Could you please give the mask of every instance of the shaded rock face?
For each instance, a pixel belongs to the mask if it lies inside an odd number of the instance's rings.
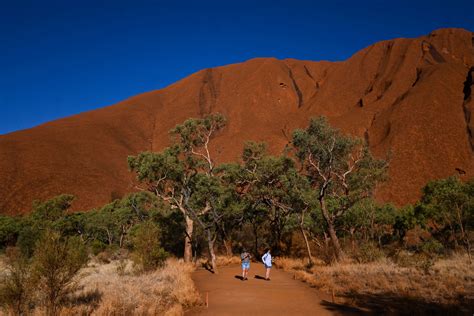
[[[139,95],[112,106],[51,122],[34,128],[0,136],[0,213],[13,214],[28,212],[33,200],[49,198],[61,193],[69,193],[78,196],[73,208],[79,211],[96,207],[135,190],[134,176],[127,168],[126,157],[144,151],[158,151],[169,144],[168,130],[190,117],[199,117],[212,112],[222,112],[228,119],[228,126],[216,138],[212,145],[215,159],[220,162],[238,160],[245,140],[266,141],[274,154],[280,154],[290,139],[293,128],[306,126],[311,116],[326,115],[330,122],[345,132],[365,138],[376,156],[390,159],[389,181],[376,190],[377,199],[401,205],[419,199],[421,187],[429,180],[459,174],[466,179],[474,175],[474,123],[471,117],[474,105],[473,96],[474,34],[462,29],[440,29],[426,36],[414,39],[396,39],[377,43],[362,50],[344,62],[317,62],[288,59],[259,58],[236,64],[200,71],[164,89]]]

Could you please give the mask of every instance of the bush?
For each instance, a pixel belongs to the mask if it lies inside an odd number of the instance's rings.
[[[423,253],[414,253],[401,250],[394,258],[394,262],[401,267],[410,268],[415,268],[422,271],[426,274],[428,274],[436,261],[433,258]]]
[[[438,240],[434,239],[429,239],[431,240],[426,241],[422,244],[420,248],[421,252],[429,256],[434,256],[441,255],[444,253],[445,249],[443,245]]]
[[[158,227],[155,223],[149,221],[138,225],[134,228],[132,241],[133,247],[133,260],[135,264],[145,271],[149,271],[163,266],[164,262],[168,255],[164,249],[160,246],[160,231]]]
[[[32,256],[34,251],[36,242],[39,240],[41,234],[39,230],[31,222],[27,222],[20,230],[16,246],[19,248],[23,256],[28,257],[28,258]]]
[[[376,261],[384,257],[386,257],[385,256],[384,252],[380,249],[373,243],[368,242],[370,243],[365,243],[360,246],[358,250],[354,255],[354,259],[358,261],[356,262],[363,263],[367,263]]]
[[[0,215],[0,249],[4,249],[8,246],[12,246],[16,243],[18,236],[20,228],[20,224],[21,218],[15,218],[7,216]]]
[[[107,244],[99,240],[96,239],[92,241],[90,245],[90,250],[92,254],[96,256],[107,248]]]
[[[7,310],[7,314],[20,315],[28,314],[29,306],[31,302],[34,285],[32,281],[30,267],[27,259],[23,256],[18,248],[6,248],[6,258],[7,270],[4,276],[0,280],[0,306]]]
[[[74,289],[74,279],[79,271],[87,263],[87,252],[82,242],[77,238],[72,238],[62,239],[60,234],[56,232],[47,230],[37,243],[32,260],[32,273],[40,293],[43,297],[47,315],[55,315],[59,314],[60,302],[69,293]]]

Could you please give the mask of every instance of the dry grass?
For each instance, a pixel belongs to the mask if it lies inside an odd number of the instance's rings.
[[[85,276],[79,282],[81,289],[71,297],[72,306],[62,311],[64,315],[85,313],[95,315],[155,315],[159,314],[172,315],[182,315],[186,309],[199,304],[200,300],[198,293],[191,278],[191,274],[194,269],[193,266],[174,259],[169,259],[163,269],[148,273],[134,275],[131,261],[117,261],[107,264],[92,263],[81,273]]]
[[[78,290],[69,297],[61,311],[61,315],[183,315],[185,310],[201,303],[200,298],[191,278],[191,274],[194,270],[194,266],[175,259],[168,259],[163,269],[138,275],[134,272],[133,265],[130,261],[114,261],[106,265],[92,260],[87,267],[81,271],[78,280]],[[39,307],[34,310],[33,315],[43,315],[44,311]],[[4,264],[0,257],[0,272],[4,270]]]
[[[240,264],[241,262],[241,261],[240,257],[236,256],[229,257],[227,256],[217,256],[217,257],[216,261],[218,266],[224,266],[236,264]]]
[[[318,264],[310,268],[301,260],[282,258],[277,260],[276,265],[283,269],[294,273],[295,277],[321,290],[346,298],[355,305],[359,304],[362,297],[374,299],[376,297],[391,297],[396,298],[401,302],[417,302],[425,304],[433,303],[442,306],[453,306],[457,305],[468,306],[473,303],[474,295],[474,271],[473,266],[469,264],[467,256],[458,255],[451,258],[439,260],[433,265],[427,273],[423,270],[411,267],[401,267],[386,258],[373,263],[359,264],[354,263],[336,264],[329,266]]]

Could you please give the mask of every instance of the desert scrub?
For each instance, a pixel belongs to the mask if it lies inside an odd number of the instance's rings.
[[[160,238],[161,233],[158,226],[154,223],[150,221],[145,222],[135,226],[132,232],[133,253],[132,258],[137,267],[138,270],[149,271],[159,268],[163,266],[168,255],[165,250],[161,247]]]
[[[6,314],[19,315],[28,314],[30,305],[32,303],[33,285],[31,274],[31,268],[27,259],[23,256],[18,248],[7,248],[0,270],[0,305]]]
[[[149,272],[137,274],[131,272],[120,276],[117,272],[117,267],[119,263],[115,261],[107,264],[90,263],[88,267],[82,271],[86,275],[79,283],[80,289],[69,297],[70,304],[69,308],[63,311],[67,314],[79,314],[84,313],[92,315],[181,315],[186,310],[200,303],[199,295],[191,278],[191,274],[194,270],[194,266],[175,259],[170,258],[164,264],[163,268]],[[82,298],[91,298],[86,301]]]
[[[84,244],[76,237],[63,238],[59,233],[47,230],[41,237],[36,245],[32,261],[31,268],[32,278],[42,305],[44,306],[46,315],[58,315],[61,307],[62,300],[71,292],[75,290],[76,282],[79,270],[87,263],[88,258]]]
[[[383,251],[374,243],[367,242],[359,246],[357,250],[354,254],[353,256],[355,260],[359,263],[368,263],[380,260],[385,257],[385,255]]]

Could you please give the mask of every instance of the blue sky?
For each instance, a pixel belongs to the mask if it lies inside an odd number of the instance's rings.
[[[441,27],[461,27],[474,31],[474,6],[472,1],[304,1],[297,0],[249,1],[140,1],[95,1],[41,0],[34,1],[0,0],[0,135],[31,127],[55,119],[113,104],[126,98],[144,92],[162,88],[200,69],[244,61],[256,57],[294,58],[312,60],[344,60],[360,49],[375,42],[396,37],[416,37]]]

